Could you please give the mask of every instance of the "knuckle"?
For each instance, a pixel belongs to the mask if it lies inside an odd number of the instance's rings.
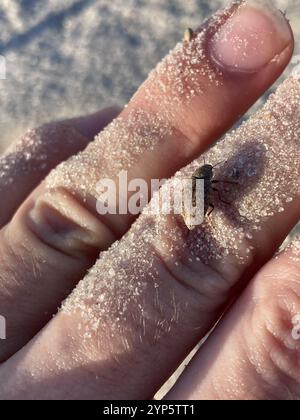
[[[93,255],[93,258],[97,256],[101,250],[106,248],[114,239],[114,235],[110,228],[97,218],[92,213],[82,202],[65,189],[56,189],[51,191],[45,190],[42,185],[23,205],[19,210],[12,221],[11,225],[14,230],[22,232],[21,239],[21,244],[25,237],[31,238],[31,242],[38,248],[43,244],[46,248],[67,256],[81,259]]]
[[[180,287],[182,294],[187,296],[187,298],[197,311],[202,310],[206,312],[215,312],[225,301],[232,286],[231,281],[218,268],[216,264],[205,264],[200,253],[195,253],[191,251],[191,247],[187,235],[186,230],[177,218],[167,217],[162,223],[164,227],[160,236],[153,242],[156,254],[159,256],[161,265],[163,265],[171,276],[171,280],[174,286]]]

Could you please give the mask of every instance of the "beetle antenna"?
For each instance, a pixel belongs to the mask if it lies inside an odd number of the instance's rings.
[[[213,166],[213,168],[215,168],[225,162],[223,161],[220,162]]]

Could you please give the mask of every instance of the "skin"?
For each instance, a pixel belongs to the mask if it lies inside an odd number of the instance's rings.
[[[51,199],[54,205],[62,204],[71,212],[69,218],[61,217],[55,221],[56,235],[50,238],[43,225],[44,219],[39,220],[41,230],[34,230],[28,221],[28,214],[36,203],[46,204],[44,173],[35,172],[23,173],[23,166],[12,163],[6,177],[12,180],[9,189],[4,181],[0,186],[1,211],[0,254],[0,308],[8,320],[9,334],[8,339],[0,343],[0,399],[44,399],[151,398],[198,341],[203,338],[227,307],[234,301],[230,311],[225,311],[222,321],[206,343],[199,351],[186,372],[167,396],[171,399],[300,399],[299,354],[299,344],[290,349],[286,344],[286,337],[290,332],[291,325],[287,322],[300,308],[300,262],[289,257],[291,250],[272,260],[274,252],[300,217],[298,202],[290,206],[287,212],[279,214],[267,223],[257,240],[255,252],[261,256],[252,263],[248,280],[250,284],[246,289],[240,267],[225,266],[222,274],[216,273],[215,267],[197,267],[197,274],[202,281],[193,285],[190,280],[190,268],[184,264],[180,274],[164,270],[158,260],[156,268],[162,271],[159,280],[163,285],[160,301],[162,314],[167,321],[172,317],[169,304],[170,292],[179,301],[187,302],[189,310],[172,321],[169,332],[165,332],[160,340],[152,341],[158,326],[154,323],[149,325],[143,340],[139,342],[140,326],[133,321],[123,326],[120,336],[113,336],[109,329],[100,328],[86,345],[77,326],[81,321],[79,314],[70,318],[62,311],[50,322],[52,314],[96,261],[98,253],[109,248],[111,244],[131,229],[132,219],[126,216],[117,216],[108,221],[96,219],[89,206],[75,202],[69,194],[55,193]],[[143,154],[132,169],[131,177],[148,179],[169,177],[203,152],[251,106],[280,75],[290,60],[293,50],[293,37],[289,28],[284,35],[272,36],[272,43],[267,40],[260,49],[261,55],[267,59],[266,66],[252,62],[251,74],[247,73],[243,62],[241,73],[230,66],[223,68],[224,76],[222,87],[211,86],[204,95],[197,96],[188,107],[183,100],[172,116],[173,135]],[[46,173],[63,160],[83,149],[108,121],[117,115],[119,110],[107,110],[91,116],[56,124],[58,128],[52,136],[42,135],[42,142],[47,151]],[[126,119],[130,111],[142,108],[160,115],[159,101],[149,104],[145,98],[145,85],[157,82],[152,80],[144,85],[121,115]],[[53,142],[58,141],[62,124],[72,140],[64,153],[54,153]],[[92,234],[88,238],[84,227],[77,228],[78,240],[69,240],[70,218],[74,221],[85,220]],[[153,307],[146,307],[149,296],[143,295],[139,303],[155,318]],[[0,159],[0,170],[11,156],[11,151]],[[222,286],[205,288],[206,280]],[[26,151],[26,141],[21,141],[18,147]],[[205,75],[200,75],[202,84],[208,82]],[[261,25],[266,31],[267,20],[262,19]],[[128,269],[134,271],[134,256]],[[117,257],[121,249],[117,247],[113,251]],[[124,342],[128,343],[129,350],[124,352]],[[280,59],[275,62],[270,60],[279,54]],[[281,297],[284,290],[285,296],[284,306]],[[253,326],[259,325],[259,334]],[[226,50],[226,63],[230,60]]]

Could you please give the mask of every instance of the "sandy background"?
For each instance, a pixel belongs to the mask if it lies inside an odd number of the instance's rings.
[[[0,149],[7,143],[17,138],[25,129],[50,120],[91,112],[112,104],[125,104],[152,68],[182,36],[184,29],[189,26],[196,27],[203,19],[228,2],[223,0],[164,0],[77,0],[2,0],[0,4],[0,53],[6,58],[7,72],[7,80],[0,80],[0,105],[1,109],[0,126]],[[274,0],[278,7],[287,12],[296,33],[298,53],[300,53],[300,20],[299,0]]]

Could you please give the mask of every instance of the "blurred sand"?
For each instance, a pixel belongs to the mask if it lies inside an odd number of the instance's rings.
[[[64,0],[3,0],[0,4],[0,52],[7,60],[7,80],[0,80],[1,131],[0,148],[6,143],[12,141],[27,128],[51,120],[91,112],[105,106],[126,103],[151,69],[182,36],[183,31],[187,26],[196,27],[207,16],[228,2],[224,0],[170,0],[163,2],[159,0]],[[299,11],[297,11],[297,0],[273,0],[282,10],[286,10],[296,33],[296,38],[300,41]]]

